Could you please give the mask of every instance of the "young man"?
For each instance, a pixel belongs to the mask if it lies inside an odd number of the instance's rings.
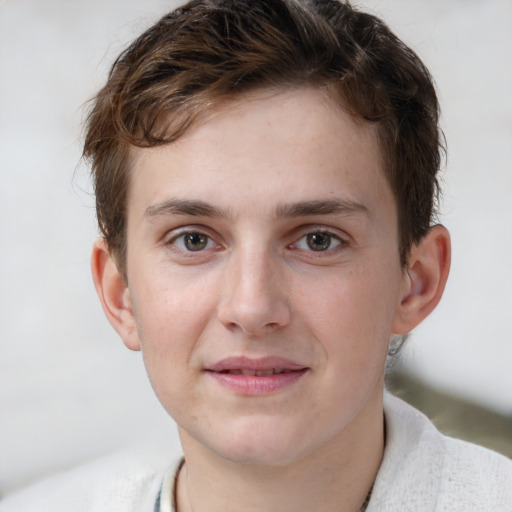
[[[406,335],[434,309],[441,297],[449,271],[450,241],[445,227],[433,223],[442,138],[438,126],[438,105],[430,75],[418,58],[377,19],[336,0],[197,0],[170,14],[135,41],[115,62],[107,83],[96,98],[88,120],[85,155],[91,162],[96,189],[98,221],[103,236],[93,248],[92,267],[95,285],[106,315],[129,349],[142,351],[150,381],[162,405],[177,422],[184,454],[169,454],[171,468],[164,474],[131,466],[111,476],[83,474],[52,500],[38,492],[39,502],[30,510],[267,511],[509,511],[512,506],[512,463],[495,453],[441,436],[423,415],[384,392],[384,370],[391,340]]]

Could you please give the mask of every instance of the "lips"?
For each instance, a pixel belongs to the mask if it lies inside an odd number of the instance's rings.
[[[238,375],[244,375],[265,376],[278,374],[285,373],[289,373],[295,370],[291,370],[280,368],[274,368],[263,370],[255,370],[244,368],[242,369],[235,369],[225,370],[219,373]]]
[[[307,373],[308,368],[291,360],[278,357],[268,357],[255,359],[244,357],[232,357],[221,360],[205,370],[217,383],[235,393],[248,396],[271,394],[289,387],[299,381],[301,377]]]

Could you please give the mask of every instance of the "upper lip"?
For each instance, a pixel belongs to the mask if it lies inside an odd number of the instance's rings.
[[[243,356],[235,356],[225,358],[206,368],[207,371],[220,372],[234,370],[243,370],[262,371],[274,369],[279,369],[291,371],[298,370],[303,370],[307,368],[305,366],[288,359],[280,357],[270,356],[259,358],[251,358]]]

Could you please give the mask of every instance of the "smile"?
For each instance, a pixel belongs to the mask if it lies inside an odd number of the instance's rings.
[[[207,375],[211,376],[216,384],[229,391],[241,396],[262,396],[276,393],[293,387],[308,371],[307,367],[290,360],[276,357],[269,357],[257,359],[242,357],[229,357],[218,362],[206,370]]]

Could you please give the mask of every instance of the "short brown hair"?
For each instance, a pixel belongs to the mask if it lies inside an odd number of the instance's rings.
[[[91,163],[96,195],[96,204],[99,227],[120,269],[124,272],[126,245],[126,202],[129,179],[130,146],[146,147],[169,143],[177,139],[198,115],[217,102],[257,88],[278,88],[311,85],[325,88],[355,117],[377,125],[386,175],[397,203],[400,258],[402,265],[406,264],[410,248],[426,234],[433,220],[438,192],[438,174],[443,146],[443,138],[438,126],[439,107],[431,76],[421,60],[377,17],[354,9],[349,3],[334,0],[193,0],[184,6],[168,14],[133,42],[113,64],[106,84],[95,97],[87,120],[84,155]]]

